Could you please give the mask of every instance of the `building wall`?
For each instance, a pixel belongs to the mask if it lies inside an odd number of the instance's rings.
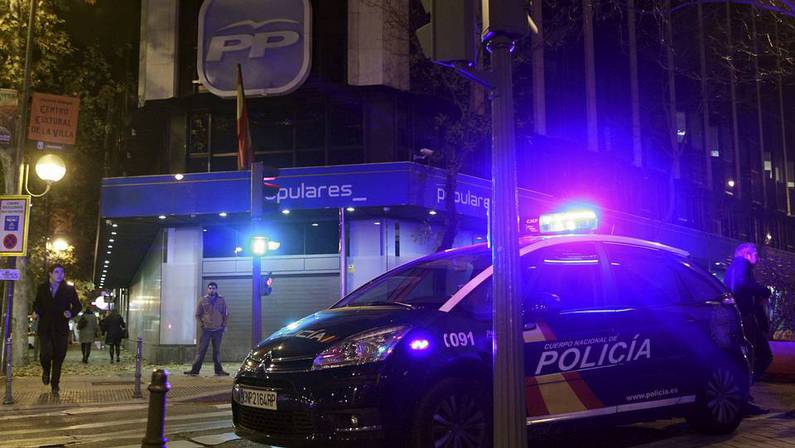
[[[162,266],[162,290],[160,344],[167,345],[191,345],[196,343],[196,329],[195,310],[198,298],[204,294],[204,290],[200,289],[201,283],[202,227],[197,227],[167,228],[167,255]]]
[[[178,61],[177,37],[179,33],[178,22],[179,0],[142,0],[141,7],[141,36],[139,58],[139,102],[141,106],[147,101],[172,98],[176,96]]]
[[[131,341],[135,341],[138,336],[142,337],[144,342],[144,356],[149,359],[154,353],[151,349],[160,343],[161,305],[162,263],[164,251],[165,233],[161,231],[156,237],[133,279],[130,287],[128,328]]]

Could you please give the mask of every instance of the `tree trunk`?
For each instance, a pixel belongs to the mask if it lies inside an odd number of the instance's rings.
[[[704,161],[706,190],[710,191],[713,190],[713,182],[711,154],[711,142],[709,121],[710,109],[708,91],[707,74],[704,21],[703,14],[703,5],[699,1],[697,8],[699,35],[700,81],[701,93],[703,128],[703,140],[702,138]]]
[[[595,74],[595,64],[593,22],[593,0],[583,0],[583,23],[584,45],[584,56],[586,91],[587,149],[593,152],[598,152],[598,131],[597,104]]]
[[[448,163],[448,167],[446,171],[445,184],[445,230],[441,241],[435,252],[440,252],[452,248],[454,243],[457,232],[458,218],[455,201],[455,196],[457,181],[458,168],[457,163]]]
[[[792,215],[791,196],[789,184],[792,173],[790,173],[788,156],[787,133],[786,119],[784,101],[784,93],[781,62],[781,44],[778,23],[778,18],[774,22],[777,52],[776,56],[778,96],[781,131],[784,181],[784,185],[787,215]]]
[[[736,83],[737,79],[736,72],[734,66],[734,56],[733,35],[731,15],[731,1],[726,1],[726,20],[728,51],[730,91],[731,103],[732,129],[732,143],[733,149],[735,186],[734,191],[736,198],[740,201],[743,197],[745,185],[742,178],[739,136]]]
[[[763,207],[767,207],[767,195],[766,186],[767,181],[766,177],[764,147],[765,149],[763,123],[763,116],[761,92],[761,82],[759,68],[759,56],[758,39],[756,21],[756,12],[753,5],[751,6],[752,40],[754,56],[754,67],[757,105],[757,121],[759,136],[759,151],[761,175],[761,183],[762,203]]]
[[[643,167],[643,161],[642,134],[640,114],[639,83],[637,49],[637,35],[635,13],[635,0],[628,0],[627,13],[627,21],[629,44],[630,82],[631,103],[632,117],[632,137],[633,159],[633,166],[638,167]]]
[[[535,0],[533,3],[533,18],[538,28],[538,33],[532,35],[531,39],[532,45],[533,94],[534,108],[534,132],[540,135],[546,135],[545,84],[544,47],[543,10],[543,0]]]
[[[668,222],[674,222],[675,218],[676,198],[676,184],[675,180],[680,178],[680,164],[681,146],[677,139],[676,100],[676,89],[675,64],[672,37],[673,39],[672,25],[671,0],[666,0],[665,5],[665,44],[667,67],[668,89],[669,99],[668,103],[669,113],[669,138],[671,157],[671,169],[669,173],[668,192],[668,206],[666,211],[664,220]]]
[[[20,279],[15,282],[12,333],[14,337],[12,363],[16,366],[25,366],[28,362],[28,345],[27,341],[28,327],[28,318],[32,297],[31,279],[29,275],[28,262],[28,257],[17,257],[16,267],[20,272]]]

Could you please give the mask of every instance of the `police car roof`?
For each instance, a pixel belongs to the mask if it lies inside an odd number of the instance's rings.
[[[522,254],[542,247],[572,242],[583,242],[587,241],[598,242],[606,242],[638,246],[667,251],[679,256],[685,257],[689,257],[689,252],[656,242],[629,237],[612,235],[592,234],[563,234],[559,235],[553,235],[537,236],[520,239],[520,246],[522,246]]]

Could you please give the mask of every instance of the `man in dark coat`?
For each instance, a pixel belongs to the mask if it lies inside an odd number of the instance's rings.
[[[51,384],[53,394],[58,394],[61,372],[61,368],[67,352],[69,337],[69,320],[76,316],[82,310],[75,288],[64,282],[64,267],[59,264],[55,264],[49,268],[49,281],[42,284],[38,288],[34,304],[34,312],[39,320],[37,331],[40,342],[40,360],[42,368],[42,380],[45,385]]]
[[[753,267],[758,263],[759,257],[756,246],[752,243],[743,243],[736,248],[735,256],[724,277],[724,282],[733,294],[742,318],[744,332],[746,337],[753,346],[754,354],[753,374],[756,380],[768,368],[772,361],[772,352],[768,340],[769,325],[766,302],[771,293],[768,288],[759,284],[754,278]],[[764,410],[751,403],[749,403],[749,413],[765,413]]]

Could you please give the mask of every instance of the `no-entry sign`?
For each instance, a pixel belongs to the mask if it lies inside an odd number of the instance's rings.
[[[23,195],[10,195],[8,196],[0,196],[0,255],[5,256],[25,256],[27,252],[27,244],[28,228],[30,205],[30,197]]]

